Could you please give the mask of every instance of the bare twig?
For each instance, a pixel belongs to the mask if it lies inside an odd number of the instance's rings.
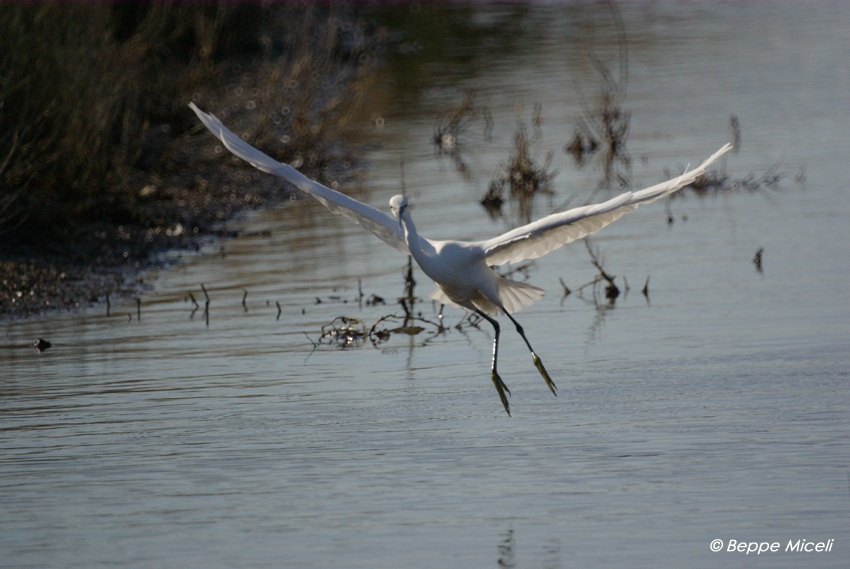
[[[609,304],[613,304],[621,292],[615,283],[616,275],[612,275],[606,272],[602,265],[604,264],[600,254],[594,250],[590,243],[590,239],[586,238],[584,240],[588,252],[591,258],[591,262],[597,269],[600,273],[590,282],[578,288],[579,292],[588,286],[593,286],[594,296],[594,301],[597,305],[596,298],[596,285],[603,281],[608,283],[605,289],[605,297],[609,300]]]
[[[204,313],[205,321],[207,328],[209,325],[209,314],[210,298],[206,289],[203,283],[201,283],[201,287],[205,297],[205,302]]]

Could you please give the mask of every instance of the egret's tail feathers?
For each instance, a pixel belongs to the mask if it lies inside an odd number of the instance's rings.
[[[464,308],[451,301],[448,297],[443,291],[443,290],[439,287],[429,294],[429,298],[430,298],[444,305],[454,306],[460,308]]]
[[[468,300],[472,305],[486,314],[503,314],[502,305],[509,314],[520,310],[523,306],[527,306],[543,297],[545,291],[538,287],[504,278],[499,278],[497,282],[497,292],[501,306],[500,306],[479,294]],[[463,306],[451,300],[443,290],[438,287],[428,297],[442,304],[472,310],[472,306]]]
[[[508,313],[512,313],[520,310],[523,306],[527,306],[542,298],[545,293],[543,289],[524,283],[519,282],[504,278],[500,278],[497,284],[497,289],[500,301]]]

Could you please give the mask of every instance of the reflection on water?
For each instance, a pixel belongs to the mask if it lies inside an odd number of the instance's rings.
[[[407,316],[438,322],[437,307],[426,300],[404,307],[407,261],[357,227],[306,201],[246,219],[244,234],[155,276],[152,291],[87,311],[4,325],[0,342],[0,545],[4,566],[402,567],[740,566],[736,553],[711,553],[710,540],[836,540],[835,552],[806,557],[806,567],[838,567],[847,532],[848,305],[842,296],[850,269],[844,163],[847,153],[848,46],[839,38],[850,22],[850,11],[841,3],[661,3],[621,5],[628,46],[628,90],[617,102],[629,116],[630,185],[641,188],[706,156],[730,137],[730,116],[737,117],[741,150],[725,162],[732,181],[766,173],[781,158],[777,190],[694,194],[671,204],[672,226],[661,203],[639,209],[608,228],[593,241],[603,267],[622,291],[612,306],[605,298],[604,284],[577,292],[600,272],[581,243],[566,247],[524,268],[531,281],[549,294],[517,315],[560,389],[556,399],[541,384],[520,340],[506,334],[500,355],[502,376],[512,389],[513,420],[505,417],[489,379],[490,333],[446,309],[441,330]],[[539,159],[553,149],[553,199],[534,199],[533,218],[577,193],[583,202],[598,185],[604,166],[577,167],[565,147],[587,107],[577,93],[599,93],[600,73],[589,54],[619,70],[618,26],[606,5],[582,4],[391,5],[385,18],[408,29],[373,86],[363,128],[372,167],[353,197],[381,206],[405,185],[424,235],[475,239],[499,233],[516,221],[509,216],[493,221],[478,203],[498,166],[510,156],[520,107],[540,106]],[[435,125],[471,91],[486,109],[464,138],[464,172],[433,152]],[[317,341],[323,327],[344,315],[368,330],[419,327],[347,348]],[[798,567],[799,556],[776,553],[770,566]],[[414,272],[416,297],[425,298],[432,284]],[[38,337],[52,346],[36,352]],[[752,265],[759,250],[762,272]]]

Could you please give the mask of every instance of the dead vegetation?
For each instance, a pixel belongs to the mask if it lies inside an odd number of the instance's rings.
[[[748,192],[763,192],[768,190],[775,191],[780,189],[782,180],[788,177],[787,173],[781,171],[782,161],[780,160],[773,164],[761,176],[751,172],[741,178],[734,178],[726,172],[724,161],[720,170],[711,170],[682,190],[675,198],[687,197],[688,194],[694,194],[700,197],[743,191]],[[665,175],[670,175],[670,171],[665,169]]]
[[[422,302],[414,293],[416,282],[413,277],[413,259],[409,257],[404,273],[404,293],[396,301],[403,310],[403,316],[394,313],[382,315],[368,328],[361,319],[348,316],[341,316],[322,327],[318,341],[313,341],[308,334],[304,333],[316,349],[323,345],[332,345],[345,348],[362,346],[368,339],[375,347],[387,341],[394,335],[417,336],[428,328],[432,329],[432,335],[442,334],[445,330],[442,324],[441,310],[435,322],[424,317],[421,310],[416,311],[416,305]],[[367,307],[385,303],[383,299],[373,294],[369,299],[380,299],[370,304],[367,300]],[[358,295],[356,300],[362,307],[363,291],[358,281]]]
[[[356,347],[363,344],[367,336],[367,330],[365,325],[360,319],[346,316],[339,316],[326,325],[322,326],[319,344],[327,342],[331,343],[344,347]]]
[[[557,170],[550,170],[554,152],[548,151],[543,163],[539,163],[536,156],[542,136],[541,127],[541,118],[542,108],[538,103],[534,108],[532,119],[533,136],[529,137],[527,126],[520,116],[518,120],[512,150],[507,162],[500,164],[496,173],[490,182],[488,190],[481,202],[492,218],[499,218],[502,214],[502,207],[506,200],[505,190],[508,189],[508,196],[518,207],[517,218],[524,223],[530,222],[531,218],[533,198],[539,194],[552,195],[551,181],[557,174]],[[522,111],[521,106],[518,111]]]
[[[598,273],[591,282],[581,286],[577,290],[580,296],[584,288],[592,287],[593,297],[594,301],[598,304],[597,299],[598,297],[597,290],[602,283],[607,283],[604,288],[604,296],[609,304],[613,304],[620,295],[620,290],[615,281],[616,275],[610,274],[603,268],[603,260],[600,251],[592,247],[590,239],[584,238],[584,242],[592,263],[598,271]]]

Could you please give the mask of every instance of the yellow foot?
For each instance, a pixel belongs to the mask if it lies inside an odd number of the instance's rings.
[[[544,379],[553,394],[557,396],[556,387],[545,368],[540,358],[536,354],[532,352],[533,362],[535,366],[538,370]]]
[[[506,392],[509,396],[510,391],[507,386],[500,377],[497,372],[493,371],[492,374],[492,380],[496,388],[505,409],[508,415],[510,416],[509,404],[506,396]]]

